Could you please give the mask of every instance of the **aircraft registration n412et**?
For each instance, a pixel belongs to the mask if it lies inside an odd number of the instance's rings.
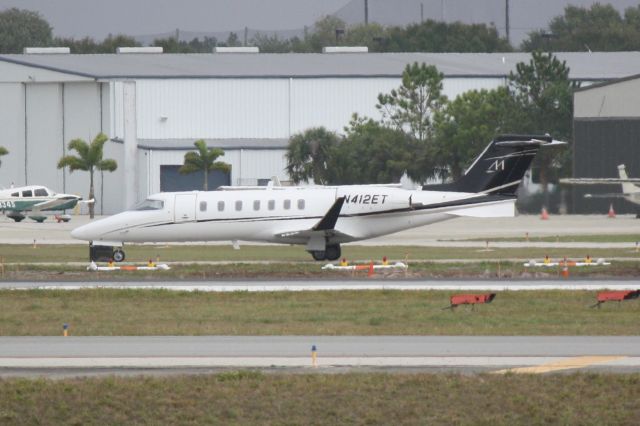
[[[26,186],[0,190],[0,211],[4,212],[6,216],[17,222],[21,221],[26,217],[25,213],[29,214],[29,217],[38,222],[43,222],[46,218],[41,212],[46,211],[60,211],[73,208],[82,200],[81,196],[70,194],[59,194],[43,186],[34,185]],[[88,202],[93,202],[93,200],[89,200]]]
[[[89,241],[94,245],[119,247],[128,242],[169,242],[232,241],[236,240],[304,245],[315,260],[335,260],[341,256],[341,244],[372,238],[461,216],[482,217],[512,217],[515,212],[516,190],[540,147],[563,144],[548,136],[530,135],[504,135],[493,140],[473,163],[464,176],[451,184],[425,185],[419,190],[407,190],[394,185],[358,185],[293,187],[271,186],[257,188],[229,187],[214,191],[170,192],[151,195],[134,209],[74,229],[71,234],[75,238]],[[124,260],[124,252],[118,248],[113,253],[114,261]]]

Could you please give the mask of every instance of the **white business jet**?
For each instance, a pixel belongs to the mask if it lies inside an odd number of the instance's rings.
[[[206,192],[198,191],[153,194],[133,209],[74,229],[71,234],[74,238],[90,241],[93,245],[120,247],[126,242],[162,242],[229,241],[237,240],[304,245],[315,260],[335,260],[341,256],[340,244],[372,238],[461,216],[482,217],[511,217],[515,214],[516,189],[540,147],[563,144],[548,136],[506,135],[493,140],[474,162],[463,177],[451,184],[426,185],[420,190],[407,190],[391,185],[358,185],[336,186],[286,187],[273,186],[249,189],[238,187]],[[114,261],[124,260],[124,252],[119,248],[113,252]]]

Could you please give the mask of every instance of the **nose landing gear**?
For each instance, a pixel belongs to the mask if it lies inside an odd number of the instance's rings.
[[[89,244],[90,254],[90,261],[99,262],[97,261],[107,262],[112,260],[116,262],[121,262],[125,260],[125,252],[120,247],[116,247],[104,245],[99,245]]]

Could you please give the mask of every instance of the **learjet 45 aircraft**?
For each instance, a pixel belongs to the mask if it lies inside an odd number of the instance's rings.
[[[6,216],[17,222],[21,221],[27,216],[22,213],[27,213],[29,217],[38,222],[42,222],[47,218],[40,212],[47,211],[60,211],[73,208],[82,200],[81,196],[69,194],[58,194],[51,190],[43,186],[38,186],[33,185],[0,190],[0,211],[4,212]]]
[[[335,260],[341,256],[341,244],[372,238],[461,216],[482,217],[512,217],[515,213],[516,190],[540,147],[563,144],[547,136],[521,135],[507,135],[498,137],[490,143],[461,178],[451,184],[425,185],[419,190],[406,190],[393,185],[366,185],[287,187],[272,186],[257,188],[233,187],[214,191],[170,192],[151,195],[134,209],[74,229],[71,234],[74,238],[90,241],[93,245],[120,247],[126,242],[252,241],[303,245],[315,260]],[[118,248],[113,253],[114,261],[124,260],[124,252]]]

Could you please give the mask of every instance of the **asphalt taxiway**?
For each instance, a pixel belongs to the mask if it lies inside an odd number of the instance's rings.
[[[90,374],[105,368],[112,373],[149,370],[153,372],[210,368],[302,368],[313,369],[312,348],[316,349],[317,369],[374,367],[391,368],[479,370],[500,373],[511,372],[542,373],[583,369],[617,372],[640,371],[640,336],[334,336],[129,336],[125,337],[0,337],[0,375],[14,375],[20,371],[28,371],[30,375],[72,369],[78,374]]]

